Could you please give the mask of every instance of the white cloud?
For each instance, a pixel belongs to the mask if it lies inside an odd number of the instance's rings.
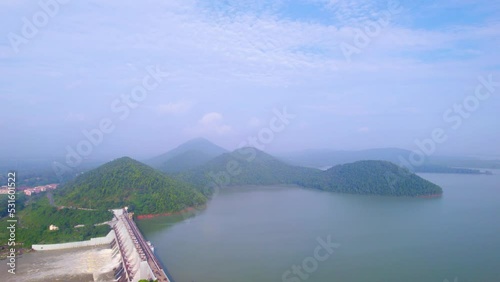
[[[48,28],[43,30],[44,37],[36,42],[36,49],[32,55],[40,60],[47,57],[51,65],[86,65],[87,61],[80,62],[67,50],[79,50],[89,57],[98,57],[104,53],[112,54],[104,67],[94,74],[107,79],[111,72],[120,78],[120,72],[116,72],[111,62],[127,60],[126,70],[131,70],[130,64],[141,70],[143,65],[152,61],[166,65],[172,70],[182,70],[179,75],[191,85],[193,81],[206,80],[229,81],[239,80],[264,84],[281,85],[285,83],[299,83],[311,78],[332,77],[336,75],[333,71],[345,72],[370,70],[374,72],[393,71],[398,66],[410,68],[419,63],[400,59],[419,56],[409,51],[445,49],[456,50],[455,45],[466,40],[475,40],[478,36],[492,38],[499,35],[497,25],[488,25],[472,30],[465,29],[434,31],[405,28],[390,24],[363,52],[364,57],[356,58],[351,64],[347,64],[339,46],[341,42],[353,43],[351,28],[361,18],[369,17],[371,13],[387,9],[387,2],[377,5],[367,1],[327,0],[310,0],[326,2],[347,19],[337,26],[289,20],[270,15],[255,16],[251,14],[233,16],[219,15],[214,18],[207,7],[191,1],[146,2],[140,9],[149,11],[151,16],[132,23],[119,21],[128,16],[137,16],[137,6],[115,2],[99,3],[100,9],[84,13],[75,9],[86,4],[75,4],[74,10],[63,13]],[[120,17],[113,17],[105,12],[120,8]],[[5,72],[9,74],[17,71],[11,66],[5,66]],[[107,25],[102,22],[113,21],[120,25]],[[297,51],[310,48],[320,52]],[[228,5],[241,5],[236,1],[230,1]],[[54,46],[52,42],[65,42],[59,46]],[[243,7],[250,5],[251,1],[244,1]],[[25,47],[34,46],[35,42],[31,42]],[[69,67],[69,72],[75,72],[75,68]],[[68,27],[59,25],[66,22]],[[0,56],[6,52],[0,50]],[[91,45],[87,42],[98,42]],[[96,65],[92,70],[101,67]]]
[[[345,25],[354,26],[359,24],[370,19],[381,7],[376,7],[376,1],[350,0],[318,0],[324,3],[327,8],[332,11],[334,17],[336,18],[340,25]],[[382,1],[380,1],[386,3],[388,2]]]
[[[200,124],[205,125],[209,125],[214,124],[220,122],[223,118],[222,114],[216,112],[212,112],[204,115],[199,121]]]
[[[3,0],[1,1],[0,2],[0,7],[12,8],[16,8],[24,6],[29,5],[31,1],[25,0]]]
[[[261,124],[261,120],[256,117],[252,117],[248,122],[248,126],[251,127],[259,127]]]
[[[161,104],[157,105],[156,110],[159,114],[178,114],[188,112],[192,107],[192,102],[186,101],[181,101],[177,102],[170,102],[163,104]]]
[[[82,85],[83,84],[83,80],[79,79],[78,79],[74,81],[72,81],[66,84],[65,88],[68,90],[76,89]]]
[[[77,113],[71,112],[66,115],[66,121],[73,122],[82,122],[86,120],[86,116],[84,114],[80,113]]]
[[[356,130],[360,133],[366,133],[370,131],[370,128],[368,127],[361,127]]]
[[[231,127],[224,122],[223,114],[216,112],[212,112],[205,114],[202,118],[198,120],[198,124],[193,128],[187,130],[189,133],[197,135],[214,133],[220,135],[228,133],[232,130]]]
[[[129,91],[145,74],[145,66],[158,65],[173,75],[160,85],[161,89],[150,94],[157,102],[140,106],[149,109],[144,115],[134,115],[138,124],[146,123],[160,115],[188,113],[177,119],[155,119],[164,126],[175,124],[181,130],[190,127],[189,131],[197,134],[234,134],[260,122],[248,119],[271,105],[284,102],[302,110],[303,117],[310,121],[311,131],[320,128],[315,136],[329,138],[320,129],[323,120],[335,120],[339,115],[361,119],[359,126],[346,125],[346,131],[353,132],[366,122],[389,113],[413,119],[416,114],[434,115],[460,99],[468,86],[473,87],[478,74],[498,73],[500,26],[497,20],[475,25],[449,19],[440,19],[457,25],[430,29],[412,23],[412,12],[405,11],[390,24],[348,63],[344,57],[339,46],[341,42],[354,43],[353,28],[385,8],[387,1],[373,2],[358,0],[309,0],[331,2],[332,19],[338,13],[338,23],[331,19],[315,22],[259,12],[269,8],[260,2],[228,0],[230,7],[224,9],[250,12],[215,14],[199,0],[172,1],[146,0],[139,5],[126,1],[92,1],[71,1],[36,37],[22,46],[20,54],[14,55],[9,45],[0,44],[0,58],[8,58],[0,67],[0,100],[16,99],[15,104],[8,102],[3,114],[13,116],[30,116],[30,112],[40,112],[40,116],[55,116],[58,108],[72,109],[87,106],[86,114],[88,121],[109,115],[109,96],[113,99]],[[32,17],[32,11],[9,17],[11,10],[5,9],[2,25],[5,32],[20,32],[21,16]],[[219,113],[196,112],[209,99],[208,105],[223,109],[225,118]],[[29,104],[32,95],[47,97],[47,101]],[[488,100],[489,107],[498,108],[498,100]],[[335,90],[335,94],[321,99],[320,94]],[[250,115],[241,117],[240,109],[243,105]],[[186,98],[198,102],[193,110]],[[72,91],[64,91],[63,80]],[[458,52],[467,53],[464,61]],[[392,96],[399,97],[394,103],[390,100]],[[8,92],[13,97],[1,97]],[[94,106],[99,100],[103,107]],[[8,0],[10,6],[18,1]]]
[[[298,124],[298,129],[303,130],[307,129],[309,127],[309,123],[303,121]]]

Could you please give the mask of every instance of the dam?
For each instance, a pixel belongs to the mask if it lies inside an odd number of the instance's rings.
[[[110,243],[114,253],[113,255],[121,254],[122,262],[121,267],[115,271],[115,280],[121,282],[136,282],[142,279],[151,280],[156,280],[160,282],[174,282],[166,273],[156,255],[154,254],[152,245],[145,240],[132,218],[132,214],[128,213],[126,209],[118,209],[113,211],[116,220],[112,226],[113,230],[115,234],[115,238]]]
[[[37,251],[54,251],[61,250],[93,248],[100,246],[108,246],[111,253],[112,269],[112,273],[114,277],[111,281],[128,282],[137,282],[142,279],[163,282],[174,282],[162,265],[154,253],[153,246],[145,239],[132,218],[133,214],[128,212],[126,208],[112,210],[114,215],[113,220],[108,222],[112,228],[107,236],[86,241],[56,244],[37,245],[33,245],[32,248]]]

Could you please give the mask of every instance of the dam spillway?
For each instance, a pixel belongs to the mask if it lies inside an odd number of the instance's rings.
[[[132,216],[124,209],[113,210],[115,220],[112,226],[115,236],[111,243],[114,252],[119,253],[122,259],[121,267],[115,271],[115,280],[118,281],[136,282],[142,279],[151,280],[157,280],[160,282],[175,282],[168,277],[160,262],[132,219]]]
[[[114,273],[114,281],[125,282],[137,282],[142,279],[151,280],[161,282],[174,282],[163,268],[161,263],[153,252],[152,247],[145,239],[137,227],[130,214],[124,209],[113,210],[114,217],[112,221],[108,222],[112,228],[106,237],[94,238],[84,241],[54,244],[35,244],[31,247],[37,251],[50,251],[70,249],[79,249],[89,247],[103,246],[108,245],[112,252],[111,262]]]

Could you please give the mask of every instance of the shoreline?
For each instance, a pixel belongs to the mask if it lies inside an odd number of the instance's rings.
[[[435,194],[427,195],[416,196],[419,198],[430,199],[435,198],[439,198],[443,196],[443,193],[439,194]]]
[[[176,212],[161,213],[153,214],[144,214],[138,215],[136,216],[137,220],[148,219],[154,218],[157,217],[170,216],[177,215],[190,212],[197,210],[197,208],[195,207],[188,207],[186,208]],[[206,206],[207,205],[203,205],[199,207],[205,208]]]

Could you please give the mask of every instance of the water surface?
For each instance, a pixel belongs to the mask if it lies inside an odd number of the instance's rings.
[[[185,216],[165,217],[139,221],[139,225],[145,236],[155,244],[157,253],[177,282],[243,282],[290,281],[333,282],[392,282],[453,281],[500,282],[500,175],[493,175],[420,174],[425,178],[444,187],[444,197],[433,199],[402,198],[337,194],[293,187],[236,187],[223,191],[209,203],[207,208],[189,219]],[[340,245],[327,260],[318,263],[316,270],[301,277],[293,274],[283,277],[284,273],[294,265],[301,266],[306,258],[313,257],[319,238],[325,240],[329,237]]]

